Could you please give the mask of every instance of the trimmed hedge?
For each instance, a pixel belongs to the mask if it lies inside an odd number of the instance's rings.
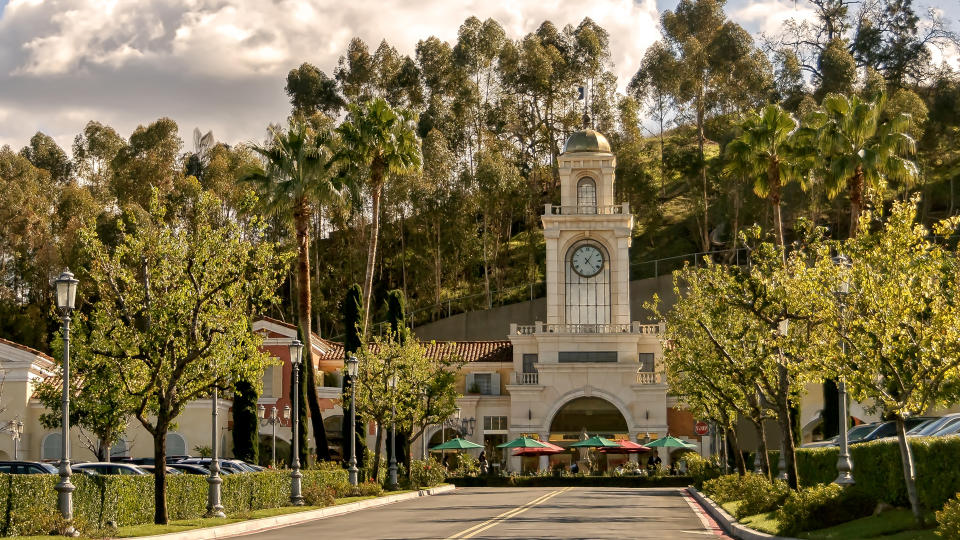
[[[74,514],[78,529],[103,530],[110,521],[122,526],[152,522],[154,515],[153,476],[88,476],[79,474],[71,477],[76,489],[74,493]],[[57,523],[57,493],[54,486],[60,481],[57,475],[18,475],[0,474],[0,535],[5,536],[46,533]],[[228,475],[223,477],[222,500],[226,514],[240,514],[254,510],[287,506],[290,495],[290,471],[265,471],[263,472]],[[205,515],[208,487],[206,476],[194,475],[167,476],[167,495],[168,515],[171,520],[196,518]],[[304,488],[319,486],[328,487],[337,498],[352,495],[347,471],[337,468],[302,470]]]
[[[909,440],[916,468],[918,493],[921,504],[928,510],[938,510],[960,491],[960,441],[960,437],[911,437]],[[896,506],[909,506],[902,469],[899,446],[896,440],[888,441],[876,441],[850,446],[850,452],[854,467],[853,473],[859,492],[875,499]],[[837,447],[820,448],[798,449],[796,453],[799,479],[802,486],[831,483],[836,477],[836,462],[840,451]],[[776,473],[779,453],[773,450],[770,458],[772,467]]]
[[[574,476],[483,476],[471,477],[448,477],[446,481],[460,487],[562,487],[566,486],[583,487],[685,487],[691,484],[691,478],[687,476],[637,477]]]

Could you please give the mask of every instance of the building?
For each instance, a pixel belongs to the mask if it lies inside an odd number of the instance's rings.
[[[476,419],[477,429],[467,437],[487,446],[489,456],[500,456],[495,445],[524,434],[564,446],[581,439],[585,433],[642,442],[668,434],[692,437],[692,421],[672,410],[661,368],[660,325],[634,321],[630,311],[630,246],[634,220],[627,203],[619,203],[614,197],[616,159],[605,137],[589,128],[570,135],[558,160],[561,196],[560,205],[546,204],[542,218],[546,248],[546,320],[529,325],[511,324],[507,338],[513,351],[509,362],[494,366],[471,361],[465,371],[461,416]],[[570,465],[571,454],[563,454],[524,464],[519,457],[502,456],[509,470]]]
[[[0,368],[2,375],[0,390],[0,460],[11,459],[58,461],[61,455],[61,433],[59,429],[46,429],[41,425],[40,416],[48,411],[34,395],[37,382],[59,375],[56,361],[40,351],[0,338]],[[264,406],[268,415],[275,406],[283,417],[282,409],[290,403],[291,365],[289,359],[289,343],[298,336],[295,325],[264,317],[254,323],[253,330],[264,336],[263,348],[277,362],[265,370],[260,404]],[[317,388],[326,429],[334,446],[339,446],[341,420],[339,374],[343,359],[326,359],[334,344],[314,334],[311,342],[315,364],[321,380],[333,385]],[[198,447],[211,447],[211,399],[201,399],[189,403],[166,439],[168,456],[198,454]],[[152,436],[132,417],[126,433],[111,449],[111,457],[154,457]],[[221,397],[218,402],[220,437],[219,444],[221,456],[232,457],[232,436],[231,399]],[[76,461],[97,461],[91,446],[96,442],[75,424],[71,430],[71,460]],[[291,436],[290,420],[284,420],[277,425],[278,455],[288,455]],[[268,448],[272,441],[272,426],[263,422],[260,429],[262,448]],[[20,421],[23,425],[22,436],[14,437],[14,428]],[[308,422],[308,442],[315,446],[312,427]]]

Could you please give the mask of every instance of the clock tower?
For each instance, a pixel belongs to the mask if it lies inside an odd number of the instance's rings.
[[[667,386],[658,365],[662,352],[660,342],[662,326],[631,321],[629,250],[634,219],[627,203],[618,204],[614,197],[616,159],[605,136],[588,128],[570,135],[558,160],[561,188],[560,204],[546,204],[542,218],[546,250],[546,321],[535,321],[533,325],[510,324],[509,339],[513,347],[513,378],[505,387],[509,394],[508,436],[532,435],[565,447],[587,434],[643,442],[667,433]],[[519,458],[511,458],[510,468],[517,471],[521,464]],[[548,467],[543,457],[540,469]],[[572,459],[555,456],[555,460]]]
[[[547,204],[542,218],[546,249],[547,323],[601,329],[603,325],[621,325],[630,323],[629,285],[629,252],[633,220],[627,204],[616,204],[614,198],[614,175],[616,160],[605,137],[596,131],[588,129],[574,133],[567,141],[558,162],[561,184],[561,205]]]

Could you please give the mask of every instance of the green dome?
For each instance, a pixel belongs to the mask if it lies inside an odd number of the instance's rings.
[[[584,130],[573,132],[566,141],[563,150],[564,154],[570,153],[587,152],[611,152],[609,143],[605,137],[597,131],[590,129],[584,129]]]

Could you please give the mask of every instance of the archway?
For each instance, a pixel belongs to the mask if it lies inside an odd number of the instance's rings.
[[[587,437],[596,435],[610,439],[629,439],[628,422],[618,407],[609,401],[599,397],[591,396],[573,398],[558,409],[551,420],[549,435],[550,442],[565,448],[577,441]],[[551,456],[549,462],[550,469],[559,468],[568,469],[575,461],[580,468],[589,467],[602,471],[615,467],[628,459],[625,455],[605,454],[592,450],[576,450],[572,449],[568,452]]]

